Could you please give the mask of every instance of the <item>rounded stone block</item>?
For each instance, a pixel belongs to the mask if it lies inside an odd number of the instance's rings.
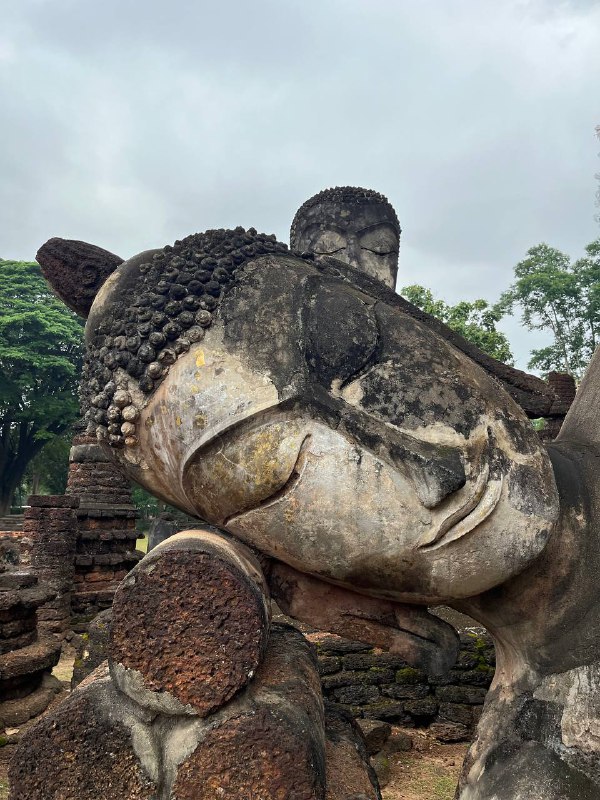
[[[195,751],[180,765],[172,796],[182,800],[212,800],[217,797],[227,800],[235,800],[267,797],[271,800],[322,800],[324,793],[313,764],[316,755],[311,751],[310,742],[297,730],[280,710],[263,707],[231,719],[217,728],[209,731]]]
[[[170,796],[179,800],[250,800],[254,798],[268,798],[272,800],[325,800],[325,751],[323,706],[315,657],[306,641],[299,632],[288,626],[274,625],[265,658],[252,681],[239,699],[205,722],[195,750],[178,762]]]
[[[9,770],[10,800],[48,800],[53,797],[62,800],[96,800],[112,798],[122,800],[153,800],[157,797],[156,784],[143,768],[134,748],[136,724],[116,692],[106,679],[95,683],[84,692],[73,693],[52,712],[41,718],[24,736],[18,745]]]
[[[159,712],[205,716],[223,705],[252,678],[265,653],[270,627],[270,603],[265,581],[257,561],[247,548],[213,531],[197,530],[179,534],[160,545],[141,561],[122,582],[115,595],[109,650],[110,673],[119,688],[143,706]]]

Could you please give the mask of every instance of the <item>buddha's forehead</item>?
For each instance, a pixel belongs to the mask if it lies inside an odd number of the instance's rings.
[[[375,200],[367,200],[358,203],[341,200],[328,200],[316,201],[314,205],[304,211],[302,215],[297,221],[297,235],[301,237],[316,230],[330,228],[336,230],[357,232],[377,226],[388,227],[398,236],[398,224],[394,215],[387,205]]]

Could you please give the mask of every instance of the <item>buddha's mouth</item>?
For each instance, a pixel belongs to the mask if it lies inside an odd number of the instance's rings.
[[[480,473],[473,489],[467,499],[437,525],[435,525],[419,540],[418,547],[420,551],[430,551],[438,549],[451,543],[471,532],[490,516],[496,507],[501,495],[503,484],[503,478],[489,480],[489,467],[487,463]]]

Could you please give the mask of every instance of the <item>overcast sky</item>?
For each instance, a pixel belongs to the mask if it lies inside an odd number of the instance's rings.
[[[600,235],[595,198],[600,145],[593,130],[600,122],[600,2],[542,0],[186,0],[3,0],[0,33],[0,257],[30,259],[49,236],[84,239],[125,257],[208,227],[253,226],[287,241],[292,214],[307,197],[330,185],[359,185],[383,191],[395,206],[403,228],[399,286],[419,282],[449,301],[479,297],[495,300],[511,281],[513,267],[529,247],[544,240],[578,257],[586,244]],[[536,339],[510,320],[505,324],[521,367]]]

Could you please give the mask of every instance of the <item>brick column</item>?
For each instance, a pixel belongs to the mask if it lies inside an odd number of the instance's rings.
[[[40,582],[50,587],[56,596],[38,608],[38,625],[40,634],[52,634],[63,638],[65,633],[70,629],[71,601],[74,572],[74,561],[77,532],[77,522],[76,509],[79,503],[76,498],[63,495],[33,495],[28,498],[29,508],[25,509],[24,532],[32,540],[31,565]]]
[[[135,549],[138,533],[135,526],[137,513],[131,499],[131,486],[95,438],[83,434],[75,437],[71,451],[67,495],[79,499],[78,518],[78,533],[74,561],[75,571],[71,609],[73,630],[84,632],[92,618],[102,610],[110,607],[117,587],[130,569],[144,556]]]

